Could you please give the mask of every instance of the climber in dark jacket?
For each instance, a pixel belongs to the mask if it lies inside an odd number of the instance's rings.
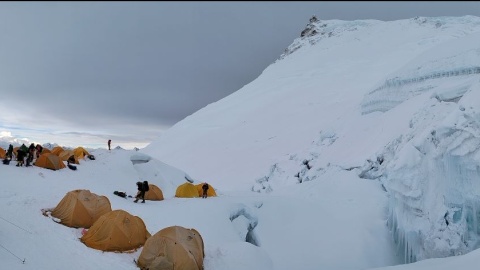
[[[38,144],[35,146],[36,150],[36,156],[37,160],[39,158],[42,151],[43,151],[43,147],[39,144]]]
[[[33,163],[35,150],[36,149],[34,143],[31,143],[30,147],[29,145],[28,151],[26,167],[31,166],[31,163]]]
[[[7,157],[10,161],[13,157],[13,146],[14,145],[10,144],[6,154],[6,159]]]
[[[203,194],[202,193],[202,198],[207,198],[208,195],[207,194],[209,187],[210,186],[206,183],[205,182],[202,186]]]
[[[19,166],[23,166],[24,162],[24,157],[25,159],[26,154],[23,150],[19,149],[17,151],[17,162],[16,166],[19,167]]]
[[[134,202],[137,203],[139,199],[142,199],[142,203],[145,203],[145,191],[144,184],[141,182],[136,182],[138,191],[136,197],[135,195],[136,200],[135,198]]]

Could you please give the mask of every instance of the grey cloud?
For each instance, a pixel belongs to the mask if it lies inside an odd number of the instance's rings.
[[[258,77],[267,66],[274,62],[302,31],[311,15],[315,14],[320,19],[340,19],[344,20],[367,19],[394,20],[419,16],[443,16],[480,15],[480,2],[294,2],[0,2],[0,87],[3,97],[1,101],[19,114],[26,112],[36,116],[53,128],[55,123],[64,126],[69,124],[83,130],[96,129],[103,134],[108,132],[108,127],[124,123],[129,126],[150,127],[159,133],[197,110],[234,92]]]

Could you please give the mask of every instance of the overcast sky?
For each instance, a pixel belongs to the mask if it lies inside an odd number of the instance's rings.
[[[112,145],[125,148],[144,147],[172,125],[205,106],[234,92],[258,77],[267,66],[274,62],[302,31],[311,16],[315,14],[320,20],[337,19],[344,20],[375,19],[387,21],[417,17],[480,15],[480,2],[278,2],[78,2],[0,2],[0,133],[0,137],[23,138],[40,143],[57,143],[68,146],[105,147],[107,139],[112,139]]]

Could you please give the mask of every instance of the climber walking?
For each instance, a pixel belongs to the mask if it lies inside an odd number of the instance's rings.
[[[202,198],[207,198],[208,195],[207,194],[209,187],[210,186],[206,183],[205,182],[202,186],[203,194],[202,193]]]

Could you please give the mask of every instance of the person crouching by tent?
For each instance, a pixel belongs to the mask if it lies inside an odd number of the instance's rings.
[[[205,182],[202,186],[203,194],[202,193],[202,198],[207,198],[208,195],[207,194],[209,187],[210,186],[206,183]]]
[[[140,198],[141,200],[142,198],[142,202],[140,203],[145,203],[145,193],[148,189],[148,187],[146,188],[144,184],[145,183],[140,182],[136,182],[138,191],[135,197],[136,198],[134,201],[136,204]]]

